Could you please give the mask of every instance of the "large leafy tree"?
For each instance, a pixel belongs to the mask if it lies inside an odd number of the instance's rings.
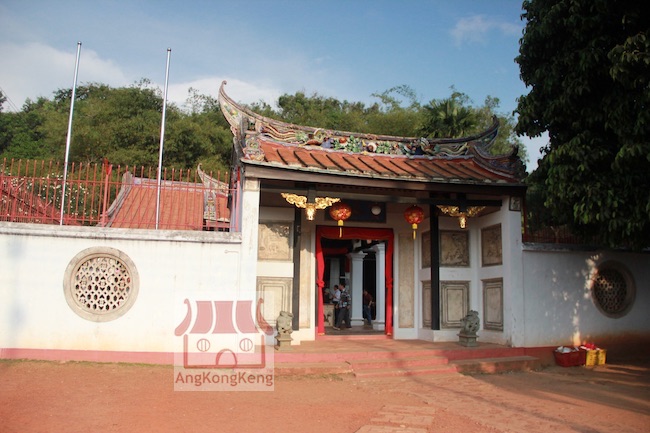
[[[162,97],[159,89],[152,88],[149,81],[145,79],[128,87],[113,88],[104,84],[94,83],[84,85],[77,88],[70,154],[70,160],[74,162],[99,163],[106,157],[112,164],[153,167],[157,165],[159,153],[162,105]],[[172,104],[168,105],[163,164],[167,167],[193,168],[200,162],[206,171],[227,171],[230,159],[232,139],[228,126],[215,99],[200,94],[190,88],[186,111]],[[0,156],[25,159],[56,159],[62,161],[64,157],[71,93],[72,89],[58,89],[51,100],[40,98],[36,102],[28,101],[19,113],[0,113]]]
[[[414,136],[420,128],[424,120],[422,108],[414,90],[406,85],[399,85],[380,93],[376,93],[371,96],[379,99],[380,103],[374,104],[366,110],[366,124],[369,132],[388,135],[399,136]]]
[[[431,101],[423,107],[423,125],[418,132],[429,138],[457,138],[477,134],[492,126],[495,116],[499,122],[499,133],[490,150],[492,154],[497,155],[510,154],[515,148],[521,160],[526,163],[529,158],[525,147],[514,131],[516,122],[512,114],[505,114],[499,111],[500,99],[489,96],[485,98],[484,105],[479,107],[475,106],[469,96],[452,88],[452,93],[450,97]]]
[[[599,234],[604,244],[614,247],[632,247],[641,248],[650,246],[650,43],[648,36],[650,17],[647,6],[641,2],[606,0],[525,0],[523,17],[527,22],[520,44],[520,53],[516,60],[520,66],[521,78],[531,91],[519,99],[517,132],[534,137],[547,130],[550,141],[539,167],[540,175],[535,177],[532,187],[543,192],[546,207],[557,222],[569,222],[577,232],[587,235]]]
[[[428,138],[457,138],[470,135],[478,128],[478,120],[476,111],[468,106],[468,97],[460,92],[454,91],[450,97],[438,100],[433,100],[428,104],[424,106],[426,119],[421,131],[424,136]]]
[[[293,95],[287,94],[281,95],[277,102],[277,110],[262,102],[251,105],[251,109],[266,116],[298,125],[304,125],[328,129],[355,131],[363,132],[368,129],[365,120],[366,109],[364,104],[338,100],[332,97],[328,97],[315,93],[309,96],[302,92],[297,92]]]
[[[52,149],[47,147],[43,142],[46,134],[44,126],[46,118],[46,113],[51,110],[51,104],[44,98],[40,98],[36,101],[27,100],[23,107],[22,111],[16,113],[0,111],[0,155],[9,159],[37,159],[50,157]]]

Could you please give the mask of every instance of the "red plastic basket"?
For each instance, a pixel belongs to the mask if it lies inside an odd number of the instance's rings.
[[[556,351],[554,351],[554,354],[557,365],[565,367],[581,366],[585,364],[586,356],[586,351],[573,351],[564,353]]]

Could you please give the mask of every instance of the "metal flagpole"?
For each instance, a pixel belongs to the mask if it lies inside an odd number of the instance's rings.
[[[76,90],[81,46],[81,42],[77,42],[77,52],[76,57],[74,77],[72,91],[68,126],[66,142],[63,182],[61,202],[60,225],[63,225],[64,221],[65,196],[66,190],[67,175],[69,154],[71,141],[74,104],[76,96]]]
[[[158,174],[157,179],[157,188],[156,211],[156,222],[155,227],[157,230],[159,226],[160,208],[161,182],[161,176],[163,156],[163,151],[165,127],[167,97],[168,85],[169,71],[171,48],[167,48],[167,56],[165,80],[163,99],[163,105],[159,152]]]

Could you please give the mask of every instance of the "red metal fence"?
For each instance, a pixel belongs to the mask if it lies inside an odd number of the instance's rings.
[[[236,191],[231,189],[227,175],[206,173],[199,169],[163,169],[158,183],[158,170],[154,168],[75,163],[69,166],[65,184],[65,195],[63,199],[63,165],[55,162],[11,160],[0,161],[0,221],[31,223],[152,229],[237,231],[237,227],[230,223],[230,203],[236,203]]]
[[[159,186],[157,168],[75,163],[70,164],[66,178],[65,198],[61,213],[63,186],[63,165],[59,163],[29,160],[5,160],[0,161],[0,221],[47,224],[149,229],[238,231],[237,218],[231,218],[231,213],[237,200],[237,190],[232,188],[227,175],[206,173],[199,168],[195,170],[177,169],[163,169]],[[585,240],[577,237],[565,226],[551,228],[536,220],[542,216],[543,209],[536,209],[533,213],[525,210],[524,229],[522,235],[523,242],[558,244],[584,244]]]

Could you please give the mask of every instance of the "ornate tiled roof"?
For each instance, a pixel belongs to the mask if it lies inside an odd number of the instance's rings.
[[[289,170],[325,173],[346,176],[444,183],[455,182],[474,184],[479,183],[497,183],[520,184],[524,173],[523,165],[514,151],[511,155],[495,156],[489,155],[489,149],[497,135],[499,125],[497,121],[481,134],[457,139],[429,139],[418,137],[399,137],[331,130],[285,123],[259,115],[234,102],[224,91],[225,80],[219,90],[219,101],[223,113],[230,125],[241,154],[240,161],[244,164],[272,167]]]

